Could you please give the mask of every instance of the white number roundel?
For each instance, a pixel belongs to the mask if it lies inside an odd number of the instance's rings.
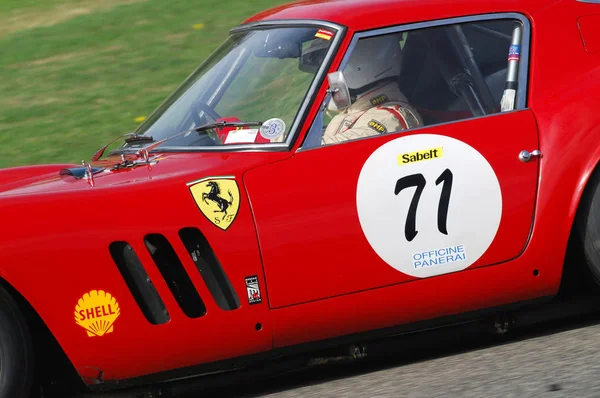
[[[480,258],[492,243],[499,227],[502,211],[502,197],[499,183],[495,173],[488,161],[474,148],[463,142],[446,136],[424,134],[401,137],[391,141],[378,148],[366,161],[360,173],[357,189],[357,207],[360,223],[367,240],[378,255],[388,264],[399,271],[415,277],[428,277],[463,270]]]

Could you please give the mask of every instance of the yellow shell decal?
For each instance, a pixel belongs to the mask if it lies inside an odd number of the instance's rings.
[[[77,324],[85,329],[89,337],[102,336],[108,333],[112,333],[114,329],[113,325],[120,314],[120,310],[118,302],[111,294],[101,290],[92,290],[79,299],[74,311],[75,320]]]
[[[217,178],[207,178],[187,184],[194,199],[199,209],[207,219],[222,230],[227,230],[233,223],[238,213],[240,206],[240,192],[237,184],[233,177],[221,177]]]

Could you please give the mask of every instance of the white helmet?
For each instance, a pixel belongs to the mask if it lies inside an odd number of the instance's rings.
[[[349,89],[359,95],[383,79],[400,75],[401,50],[400,43],[403,34],[399,33],[360,39],[355,47],[348,63],[343,72]]]

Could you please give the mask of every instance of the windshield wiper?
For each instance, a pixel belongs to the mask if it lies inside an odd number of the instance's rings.
[[[128,138],[125,138],[125,142],[130,144],[134,143],[143,142],[154,142],[153,136],[135,135],[133,136]]]
[[[158,141],[154,141],[153,137],[149,136],[140,135],[133,133],[129,133],[116,138],[101,148],[92,156],[91,161],[95,161],[99,160],[109,146],[116,141],[124,137],[129,137],[124,139],[127,144],[142,142],[152,142],[152,144],[142,148],[138,152],[138,156],[143,150],[146,154],[165,142],[176,137],[193,132],[199,132],[216,128],[231,127],[243,127],[262,126],[263,122],[258,122],[252,121],[248,122],[238,121],[221,121],[207,124],[174,134],[168,137]]]
[[[189,131],[201,131],[214,128],[221,127],[229,127],[262,126],[263,122],[256,122],[252,121],[248,122],[242,121],[221,121],[200,126]]]

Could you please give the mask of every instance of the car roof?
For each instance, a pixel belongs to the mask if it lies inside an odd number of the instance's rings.
[[[509,12],[519,12],[528,15],[540,7],[557,2],[557,0],[509,0],[493,1],[471,0],[305,0],[269,9],[257,14],[245,21],[246,23],[262,21],[304,19],[326,21],[346,26],[353,30],[358,31],[387,26],[438,19],[490,13]]]

